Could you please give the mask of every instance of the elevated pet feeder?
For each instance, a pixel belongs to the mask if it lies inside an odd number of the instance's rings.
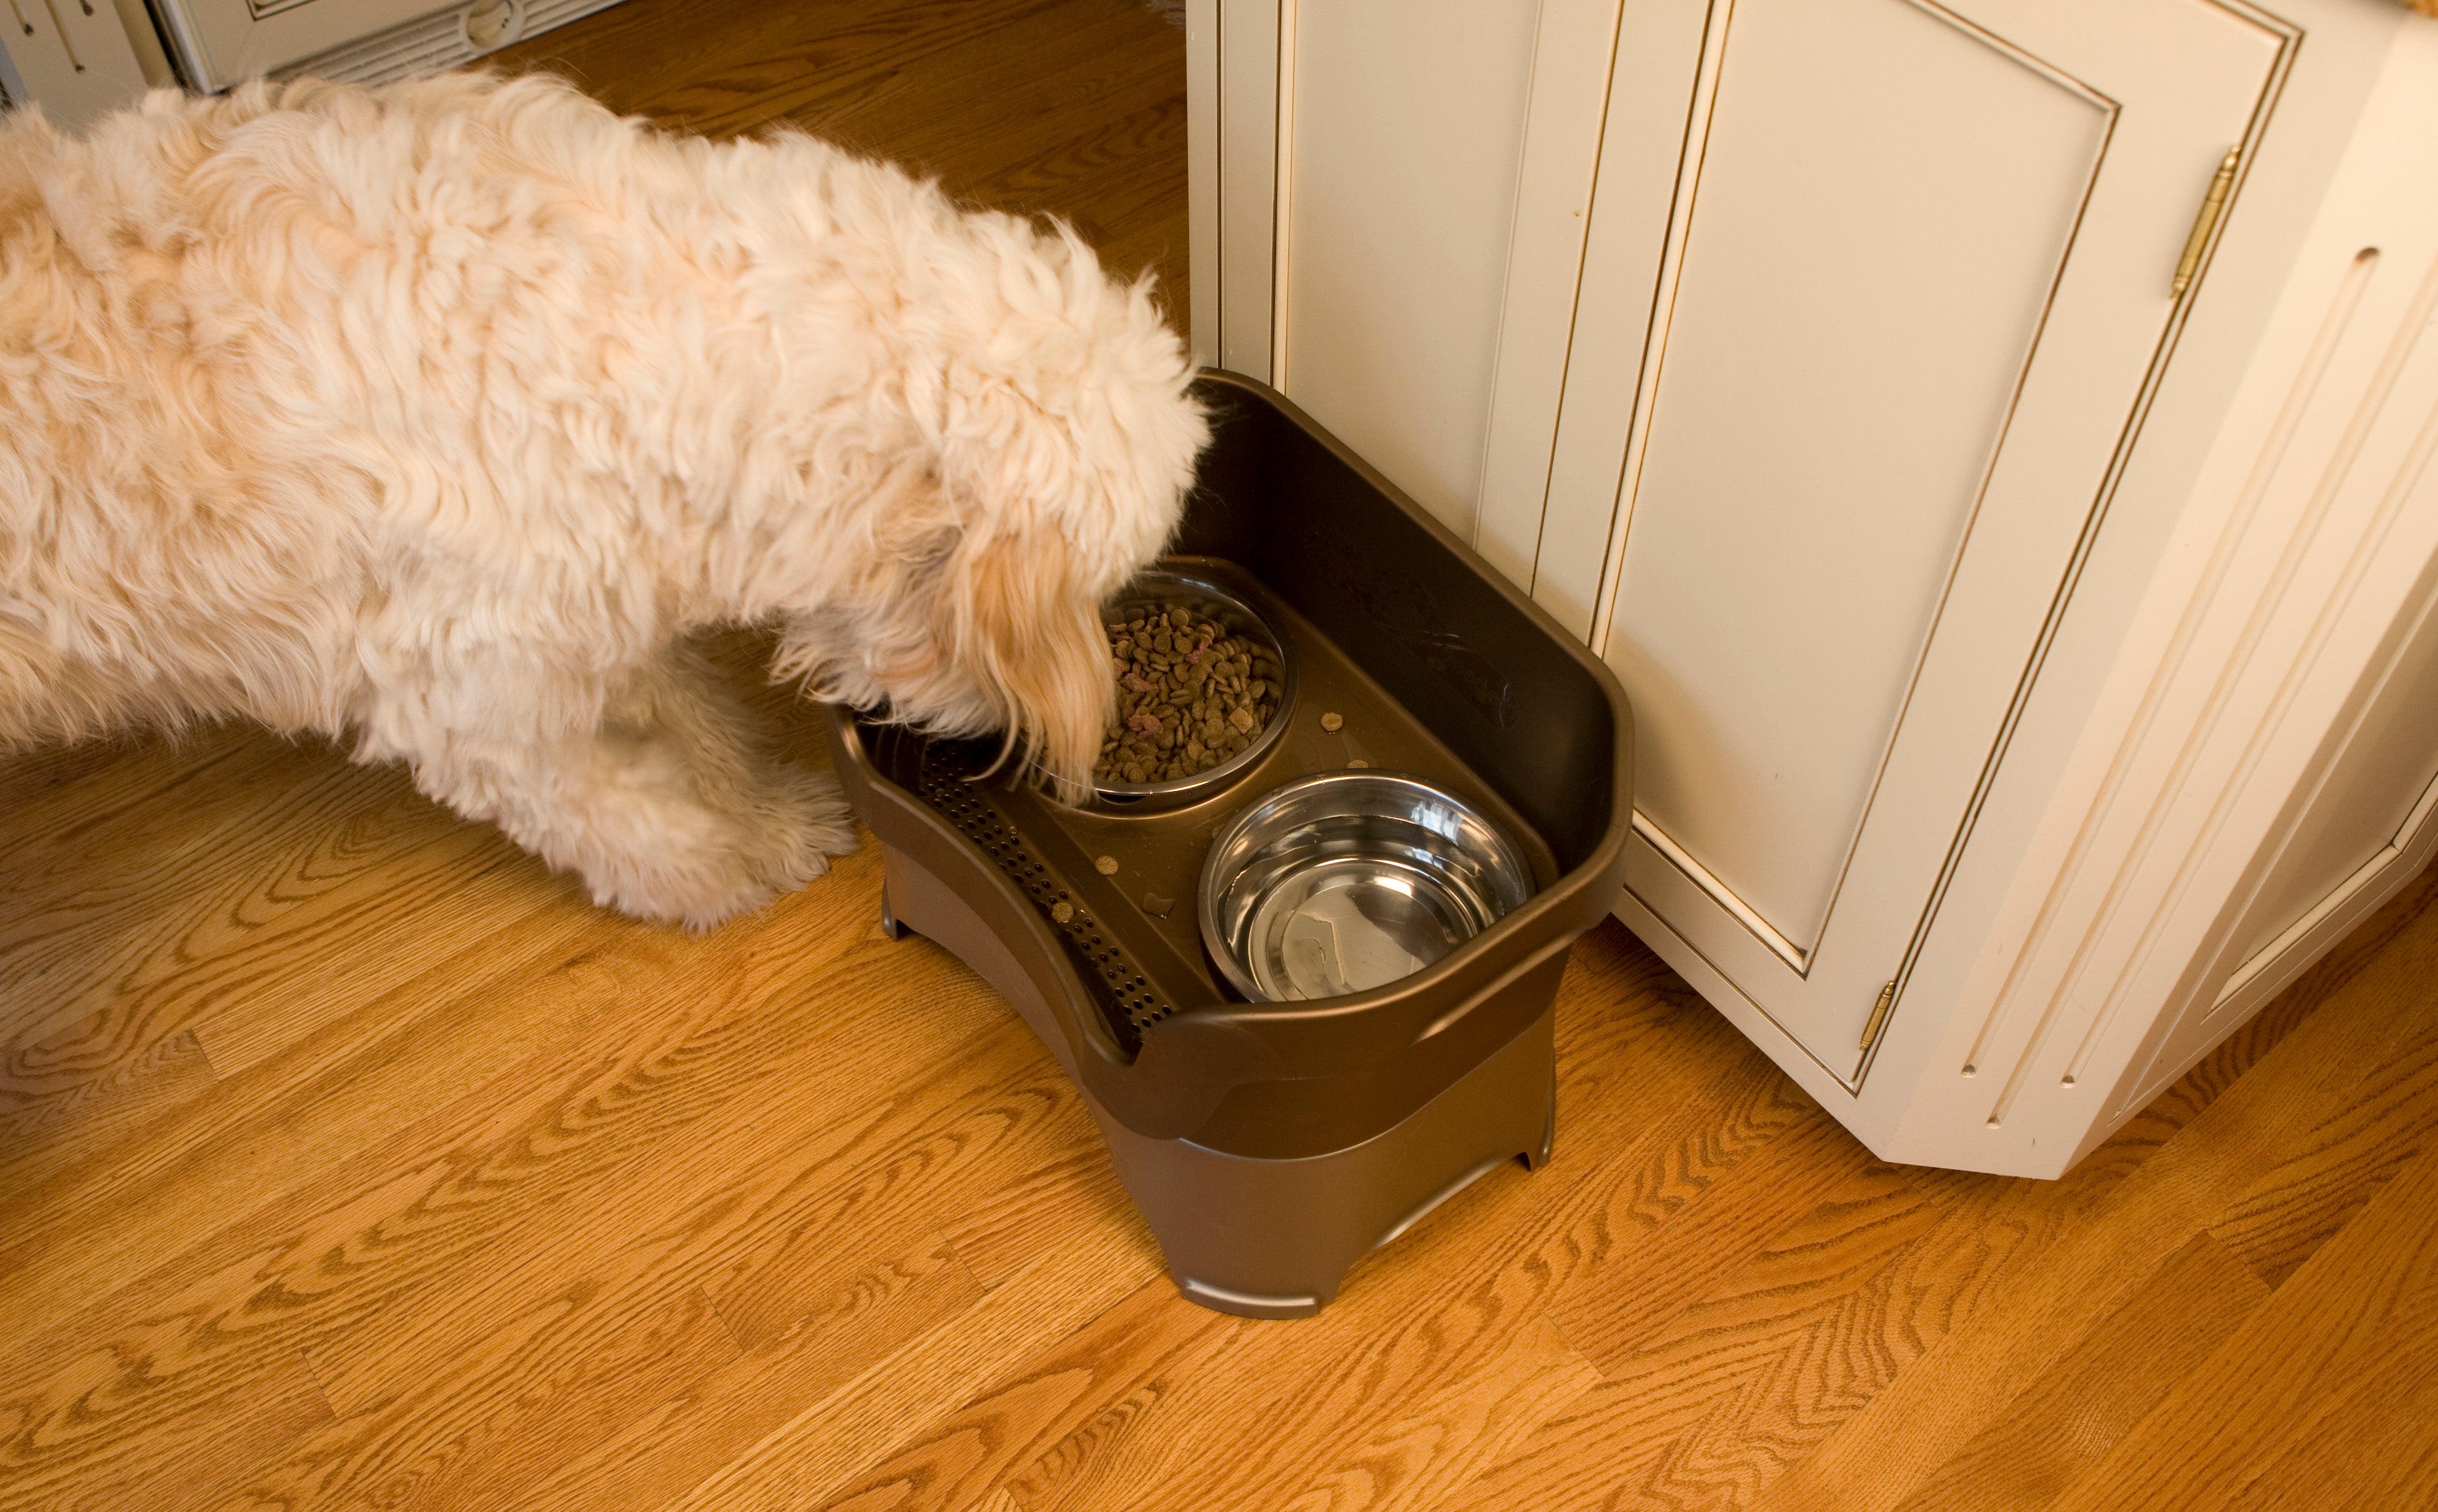
[[[1170,568],[1255,615],[1286,659],[1288,696],[1250,757],[1180,795],[1113,794],[1077,810],[979,774],[991,765],[991,745],[932,740],[834,708],[827,719],[838,772],[885,850],[888,925],[936,940],[1003,993],[1084,1090],[1122,1181],[1156,1233],[1179,1289],[1203,1306],[1257,1318],[1308,1316],[1332,1298],[1350,1264],[1504,1159],[1545,1160],[1554,1128],[1553,1001],[1571,942],[1606,915],[1621,885],[1631,812],[1631,711],[1609,672],[1420,508],[1272,390],[1230,374],[1206,373],[1197,387],[1216,430]],[[1445,944],[1396,936],[1433,963],[1369,990],[1305,1000],[1248,1001],[1204,947],[1202,879],[1216,835],[1298,779],[1367,768],[1390,780],[1345,785],[1449,843],[1408,849],[1457,878],[1498,871],[1475,915],[1453,905],[1390,921],[1391,935],[1448,920]],[[1383,910],[1352,893],[1330,903],[1357,934]],[[1423,854],[1490,840],[1507,842],[1493,865]],[[1326,919],[1298,949],[1334,949]],[[1412,791],[1454,800],[1415,808]]]

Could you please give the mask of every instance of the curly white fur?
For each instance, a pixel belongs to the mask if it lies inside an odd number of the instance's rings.
[[[830,777],[754,758],[748,722],[682,648],[690,632],[736,622],[777,627],[780,676],[943,732],[1014,731],[1052,776],[1072,782],[1094,760],[1111,695],[1096,606],[1164,547],[1206,432],[1184,354],[1141,287],[1114,285],[1072,235],[954,207],[930,186],[799,135],[718,144],[654,133],[551,79],[455,76],[385,88],[254,84],[214,100],[162,92],[72,141],[24,111],[0,127],[0,746],[230,714],[351,738],[360,761],[405,760],[425,793],[586,878],[599,903],[703,928],[803,883],[855,842]]]

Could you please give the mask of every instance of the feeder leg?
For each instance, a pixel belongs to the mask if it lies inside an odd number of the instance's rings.
[[[1542,1150],[1549,1134],[1555,1070],[1552,1009],[1544,1009],[1535,1021],[1398,1124],[1344,1150],[1307,1157],[1273,1159],[1236,1155],[1181,1139],[1155,1139],[1126,1130],[1086,1095],[1121,1181],[1160,1243],[1171,1275],[1186,1298],[1216,1311],[1279,1320],[1313,1315],[1334,1299],[1349,1268],[1368,1251],[1391,1242],[1435,1208],[1504,1164]]]
[[[896,941],[906,939],[910,930],[894,916],[885,885],[881,896],[880,924],[883,935],[890,940]]]
[[[1553,1081],[1549,1095],[1546,1121],[1537,1148],[1524,1152],[1519,1156],[1528,1170],[1538,1170],[1548,1163],[1553,1149],[1556,1116],[1556,1095]]]

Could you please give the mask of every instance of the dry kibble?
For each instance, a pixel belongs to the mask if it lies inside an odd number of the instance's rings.
[[[1051,917],[1054,923],[1063,925],[1072,921],[1076,910],[1071,903],[1063,900],[1053,905],[1051,910]]]
[[[1325,732],[1335,733],[1343,730],[1344,722],[1342,715],[1334,712],[1322,713],[1319,723]]]
[[[1350,769],[1367,769],[1371,765],[1367,760],[1359,758],[1350,759],[1347,765]]]
[[[1104,876],[1113,876],[1120,870],[1120,864],[1114,856],[1103,854],[1095,859],[1095,870]]]
[[[1197,775],[1241,754],[1279,710],[1281,668],[1267,651],[1228,632],[1225,624],[1176,607],[1104,624],[1120,696],[1094,770],[1096,780],[1140,785]]]

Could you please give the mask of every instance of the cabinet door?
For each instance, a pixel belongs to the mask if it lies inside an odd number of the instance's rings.
[[[1902,977],[2076,572],[2197,283],[2175,287],[2198,211],[2231,152],[2263,130],[2292,38],[2252,11],[2200,0],[1687,0],[1672,11],[1700,17],[1699,63],[1683,67],[1688,131],[1664,216],[1609,212],[1607,164],[1596,193],[1533,575],[1534,596],[1585,631],[1631,692],[1641,738],[1632,899],[1747,995],[1839,1079],[1858,1084],[1877,1004],[1902,1006]]]
[[[35,0],[17,0],[0,31],[0,112],[24,104],[39,104],[54,126],[81,128],[106,113],[136,102],[148,83],[117,9],[100,4],[43,6]]]

